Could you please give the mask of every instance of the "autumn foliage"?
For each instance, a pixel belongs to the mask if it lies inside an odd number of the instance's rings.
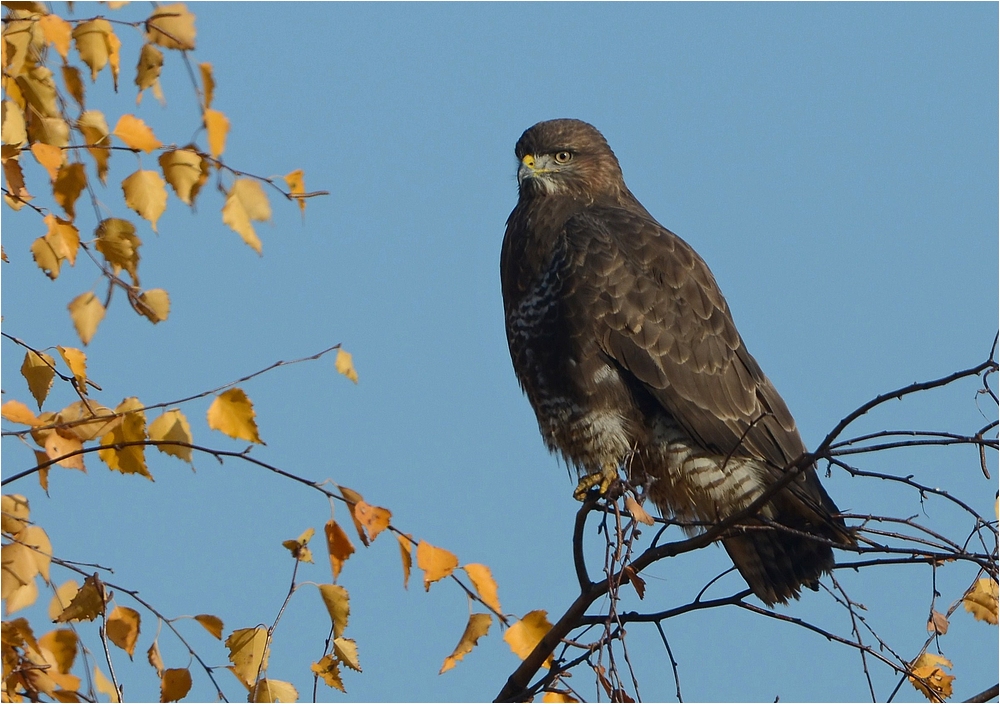
[[[324,495],[332,510],[281,543],[288,552],[289,589],[273,617],[254,624],[226,624],[221,615],[170,616],[141,597],[135,585],[116,584],[111,573],[62,559],[20,492],[2,496],[3,700],[120,701],[122,686],[113,669],[116,656],[144,657],[164,702],[184,700],[197,680],[207,680],[222,701],[232,689],[251,701],[295,701],[304,696],[288,680],[301,674],[271,673],[268,658],[286,603],[303,590],[330,630],[302,670],[330,689],[346,693],[345,673],[361,673],[365,654],[350,626],[351,595],[339,580],[361,548],[396,538],[402,588],[407,589],[415,566],[424,591],[447,584],[469,604],[468,622],[451,624],[458,642],[451,654],[442,653],[441,675],[458,666],[497,625],[507,646],[526,664],[517,697],[543,693],[544,701],[577,701],[568,681],[569,670],[582,663],[593,671],[592,681],[614,701],[629,700],[614,668],[600,659],[625,632],[607,613],[605,632],[576,660],[555,653],[569,630],[592,625],[581,610],[578,619],[550,619],[546,610],[534,609],[519,618],[504,613],[491,569],[416,537],[393,524],[393,513],[351,488],[305,478],[257,459],[252,452],[268,435],[245,388],[255,377],[286,365],[333,358],[331,369],[358,384],[353,356],[337,344],[307,358],[276,364],[198,394],[153,402],[132,396],[118,402],[102,397],[100,384],[89,376],[86,346],[95,338],[117,292],[133,311],[155,325],[171,319],[171,298],[164,288],[142,284],[142,240],[159,231],[167,207],[199,207],[206,217],[218,217],[259,255],[264,247],[254,225],[272,220],[271,196],[279,196],[304,215],[308,200],[325,192],[307,192],[301,168],[275,178],[246,173],[227,162],[226,142],[233,125],[217,101],[212,64],[191,62],[197,42],[196,17],[183,2],[155,7],[147,17],[118,18],[120,3],[107,3],[111,17],[57,14],[34,2],[4,4],[2,151],[4,201],[33,239],[2,253],[7,265],[37,267],[41,281],[55,280],[70,267],[94,267],[96,284],[74,295],[65,306],[80,341],[47,346],[2,333],[23,359],[16,385],[8,378],[0,414],[5,422],[4,439],[27,447],[31,460],[26,470],[4,476],[3,485],[36,480],[46,492],[59,471],[107,470],[152,479],[158,462],[193,463],[196,455],[249,464]],[[981,622],[997,625],[997,587],[994,552],[991,572],[987,565],[966,592],[927,618],[928,642],[912,661],[893,665],[930,701],[941,701],[952,694],[952,662],[927,649],[960,607]],[[605,582],[580,585],[616,605],[618,587],[625,586],[643,598],[645,584],[631,550],[640,528],[666,522],[645,512],[641,494],[631,488],[599,505],[589,502],[581,511],[581,527],[591,511],[617,520],[617,531],[604,531],[615,558],[605,566]],[[87,94],[88,87],[109,76],[115,90],[134,91],[137,105],[149,94],[162,103],[161,70],[174,60],[190,68],[195,120],[178,118],[172,134],[157,134],[136,114],[105,114]],[[187,644],[188,628],[209,632],[219,651],[208,658]],[[320,584],[300,579],[299,566],[328,560],[330,573]],[[159,639],[176,638],[189,656],[182,662],[164,662]],[[112,214],[98,200],[105,189],[121,190],[126,209]],[[101,643],[83,643],[73,624],[101,622]],[[212,448],[213,433],[244,441],[249,449],[240,452]],[[50,393],[58,382],[76,399],[61,409],[51,404]],[[48,622],[14,615],[46,600]],[[204,419],[190,416],[189,403],[211,397]],[[127,32],[140,46],[130,55],[122,38]],[[211,181],[221,196],[221,206],[209,199]],[[225,659],[229,674],[206,663]],[[527,682],[539,669],[546,671],[529,689]]]
[[[95,337],[116,290],[124,293],[131,309],[155,324],[168,320],[171,310],[168,291],[141,284],[141,252],[145,226],[155,233],[171,198],[194,209],[211,179],[222,194],[221,219],[260,255],[264,246],[253,225],[272,219],[269,191],[296,203],[304,216],[307,199],[326,192],[307,193],[301,168],[277,179],[245,173],[224,162],[230,119],[214,103],[216,86],[211,63],[198,63],[192,86],[201,118],[191,142],[175,144],[133,114],[107,115],[88,101],[87,85],[108,72],[117,92],[126,58],[140,104],[147,91],[164,103],[160,74],[166,61],[189,61],[197,36],[194,14],[182,3],[157,7],[143,20],[59,16],[37,3],[9,3],[3,26],[3,141],[4,201],[11,210],[33,213],[41,232],[25,251],[11,252],[16,263],[26,254],[50,281],[82,260],[97,268],[99,284],[69,300],[67,309],[83,347]],[[158,643],[163,631],[181,641],[223,701],[227,698],[216,674],[182,637],[182,617],[168,617],[129,588],[59,558],[42,527],[32,520],[28,500],[20,494],[3,495],[3,598],[7,617],[33,604],[50,590],[48,615],[55,627],[36,637],[41,625],[18,617],[3,621],[3,701],[50,699],[64,701],[120,700],[121,686],[115,675],[111,645],[133,658],[141,643],[164,702],[184,700],[194,684],[190,663],[165,663]],[[106,406],[95,394],[101,387],[88,377],[86,352],[72,345],[38,349],[7,333],[3,335],[25,352],[21,372],[31,403],[11,397],[0,408],[3,419],[16,428],[3,435],[33,445],[34,467],[4,479],[4,485],[34,476],[47,492],[53,466],[85,472],[92,456],[111,471],[153,479],[151,451],[191,464],[196,453],[254,461],[247,453],[224,452],[196,444],[184,404],[211,395],[205,427],[253,445],[263,443],[253,403],[240,384],[286,363],[282,362],[214,390],[171,401],[147,404],[134,397]],[[361,545],[368,546],[387,530],[396,534],[400,548],[403,587],[407,587],[414,554],[426,588],[449,576],[487,610],[471,616],[468,632],[441,670],[455,666],[501,613],[496,584],[486,566],[464,565],[471,588],[457,579],[458,558],[449,551],[412,538],[393,527],[391,511],[365,501],[361,494],[343,486],[334,491],[298,477],[294,478],[344,504]],[[292,579],[285,604],[300,588],[316,589],[330,621],[329,637],[309,669],[315,681],[344,693],[343,670],[362,671],[357,644],[349,635],[350,593],[336,582],[356,547],[340,523],[331,516],[322,527],[332,582],[315,585],[297,582],[298,565],[313,562],[314,527],[282,543],[290,553]],[[231,672],[252,701],[296,701],[300,695],[291,683],[268,676],[268,657],[283,605],[272,625],[227,629],[222,618],[209,613],[190,617],[224,647]],[[103,217],[89,223],[81,199],[88,195],[98,213],[96,192],[109,187],[120,188],[129,213]],[[101,620],[105,664],[77,655],[102,649],[82,643],[73,623]],[[335,352],[334,369],[355,383],[359,380],[351,355],[337,344],[299,363]],[[59,410],[48,408],[49,394],[56,382],[68,385],[78,400]],[[136,56],[123,58],[121,32],[137,32],[143,41]],[[141,166],[115,183],[111,179],[119,160],[131,155]],[[24,165],[30,158],[42,168],[48,182],[27,179]],[[144,619],[158,622],[153,640],[142,639]],[[53,565],[76,576],[58,582],[51,573]],[[179,120],[177,132],[191,130]],[[136,608],[118,603],[129,597]]]

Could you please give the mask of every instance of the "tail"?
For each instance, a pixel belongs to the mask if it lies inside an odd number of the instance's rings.
[[[748,521],[748,525],[756,524],[761,526],[723,539],[723,544],[737,568],[757,597],[769,606],[787,603],[789,599],[798,599],[803,586],[817,591],[819,578],[825,573],[829,573],[835,564],[831,543],[847,546],[856,546],[856,540],[839,515],[839,511],[810,469],[806,475],[807,491],[802,491],[805,487],[792,487],[776,496],[772,503],[776,516],[774,521],[797,532],[784,531],[779,527],[766,527],[755,521]]]
[[[757,597],[769,606],[779,603],[786,604],[790,598],[798,599],[802,585],[816,591],[821,574],[831,571],[834,564],[832,549],[828,545],[803,537],[781,532],[777,529],[750,532],[722,540],[723,544],[737,568]]]

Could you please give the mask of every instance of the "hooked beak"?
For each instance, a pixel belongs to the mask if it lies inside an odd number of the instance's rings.
[[[531,154],[527,154],[522,158],[520,166],[518,168],[517,177],[519,185],[528,179],[538,178],[545,174],[558,170],[552,168],[548,158],[544,156],[537,158]]]

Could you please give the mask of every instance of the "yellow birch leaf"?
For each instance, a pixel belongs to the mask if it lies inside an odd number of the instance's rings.
[[[948,618],[943,614],[933,609],[928,620],[927,627],[928,632],[938,635],[944,635],[947,633],[949,626]]]
[[[292,554],[300,561],[309,563],[313,563],[313,560],[311,551],[306,544],[304,544],[301,538],[297,541],[291,541],[297,545],[297,549]],[[309,531],[314,531],[310,527]]]
[[[338,350],[335,362],[335,367],[338,372],[345,376],[356,384],[358,383],[358,375],[354,368],[353,364],[352,355],[341,348]]]
[[[355,551],[346,534],[336,521],[332,519],[325,524],[324,529],[327,543],[327,547],[334,581],[338,578],[344,563]]]
[[[38,639],[38,645],[52,654],[53,664],[60,673],[69,673],[73,665],[78,649],[78,640],[74,631],[69,629],[55,629],[45,634]]]
[[[362,543],[367,547],[369,542],[362,524],[357,516],[355,512],[355,507],[358,503],[363,501],[362,497],[358,492],[343,486],[337,485],[346,501],[356,530]]]
[[[163,54],[155,45],[147,43],[141,49],[137,66],[135,82],[139,90],[136,103],[140,103],[145,90],[158,84],[164,60]]]
[[[24,182],[22,169],[18,160],[14,158],[3,160],[3,171],[7,181],[7,185],[9,193],[4,193],[4,200],[13,210],[18,211],[27,203],[34,199],[27,190]]]
[[[287,540],[281,544],[288,549],[289,549],[295,559],[304,562],[312,563],[313,561],[311,552],[307,546],[316,531],[312,528],[308,528],[295,540]]]
[[[504,635],[504,641],[508,643],[513,653],[523,660],[530,654],[552,627],[547,618],[547,612],[543,610],[536,610],[528,613],[519,621],[510,627]],[[552,659],[551,654],[542,665],[548,669]]]
[[[135,235],[135,225],[129,221],[117,218],[108,218],[100,222],[96,231],[97,239],[96,248],[115,269],[116,273],[122,269],[128,272],[134,282],[138,283],[137,268],[141,257],[138,250],[142,243],[140,239]]]
[[[656,523],[646,510],[640,503],[630,496],[625,496],[625,509],[635,520],[644,525],[650,526]]]
[[[3,100],[2,105],[2,140],[3,144],[18,147],[27,143],[27,136],[25,118],[20,106],[11,100]],[[11,157],[5,156],[4,161]]]
[[[332,621],[333,629],[335,638],[341,637],[348,622],[350,613],[349,594],[343,586],[328,584],[319,584],[318,589]]]
[[[417,566],[425,572],[424,581],[425,591],[429,591],[430,584],[450,576],[459,563],[458,558],[448,550],[431,545],[425,541],[420,540],[417,547]]]
[[[3,88],[7,93],[7,98],[15,105],[22,115],[22,123],[24,120],[24,114],[28,107],[28,102],[26,97],[19,84],[14,80],[3,80]],[[4,43],[0,42],[0,49],[6,46]],[[6,124],[3,129],[6,130]],[[24,142],[18,143],[23,144]]]
[[[153,643],[147,651],[147,660],[152,667],[156,670],[158,677],[162,678],[164,671],[164,664],[160,650],[158,646],[158,640],[154,639]]]
[[[107,20],[99,18],[78,24],[72,31],[72,36],[75,42],[82,61],[91,69],[92,81],[96,80],[97,74],[108,64],[113,47],[109,35],[114,37],[111,25]]]
[[[32,438],[39,447],[44,447],[45,441],[49,434],[56,432],[51,426],[58,424],[58,414],[48,411],[39,414],[38,419],[43,422],[41,427],[33,427],[30,431]],[[43,461],[47,461],[47,457],[42,452]]]
[[[7,601],[13,592],[20,588],[32,583],[38,572],[38,564],[35,559],[34,552],[29,548],[19,543],[12,542],[0,548],[0,562],[2,566],[3,578],[0,582],[0,596]]]
[[[57,672],[53,662],[54,656],[47,651],[43,651],[46,660],[50,667],[47,671],[48,675],[60,689],[53,691],[52,696],[55,701],[62,702],[74,702],[79,701],[78,692],[81,683],[80,678],[75,675]]]
[[[0,516],[0,528],[4,532],[10,534],[18,533],[26,527],[30,512],[28,499],[21,495],[11,494],[0,497],[0,508],[2,512]]]
[[[36,473],[38,477],[40,486],[47,495],[49,491],[49,483],[48,481],[50,466],[38,468]],[[36,450],[34,453],[36,457],[36,464],[41,464],[46,461],[46,457],[44,453]]]
[[[51,356],[43,352],[39,353],[29,350],[26,354],[20,370],[27,383],[28,387],[40,410],[43,403],[52,385],[55,373],[54,369],[55,363]]]
[[[54,280],[58,277],[60,269],[60,259],[51,244],[46,237],[42,236],[33,241],[30,249],[33,259],[42,272],[51,279]]]
[[[67,348],[57,345],[57,349],[73,375],[75,379],[75,383],[80,393],[85,393],[86,389],[86,355],[81,350],[74,348]]]
[[[66,457],[72,453],[82,451],[82,444],[78,437],[65,435],[58,431],[48,433],[45,439],[44,448],[47,457],[52,460],[59,458],[58,465],[67,468],[85,471],[83,454],[78,454]]]
[[[69,123],[60,117],[33,117],[27,125],[28,129],[29,141],[34,142],[41,142],[59,147],[67,147],[69,143],[70,131]]]
[[[39,652],[39,646],[34,636],[29,622],[24,618],[20,618],[9,621],[4,621],[2,625],[2,641],[3,645],[9,645],[12,647],[24,647],[25,651]]]
[[[82,401],[76,401],[60,411],[54,418],[48,421],[52,424],[67,424],[67,426],[59,430],[67,435],[72,435],[84,442],[92,440],[108,433],[121,422],[121,418],[116,416],[113,411],[91,399],[87,399],[86,403]]]
[[[182,412],[178,409],[171,409],[164,412],[149,425],[148,432],[150,440],[161,441],[176,441],[191,444],[193,440],[189,424]],[[180,445],[157,444],[157,449],[161,452],[178,458],[188,463],[192,463],[192,448]]]
[[[80,163],[71,163],[60,168],[53,184],[53,196],[56,201],[64,210],[71,220],[75,219],[75,203],[87,183],[84,165]]]
[[[203,85],[203,109],[206,110],[210,109],[214,96],[215,83],[212,70],[212,65],[208,62],[199,64],[199,68]]]
[[[195,198],[208,177],[208,165],[197,152],[187,149],[168,150],[159,156],[159,163],[165,178],[182,202],[192,207]]]
[[[998,582],[990,578],[979,578],[969,591],[963,597],[964,608],[973,615],[976,620],[984,621],[992,625],[998,625]]]
[[[128,607],[117,606],[106,619],[106,633],[111,642],[128,653],[131,660],[133,656],[140,631],[140,613]]]
[[[82,109],[85,105],[85,87],[80,75],[80,71],[76,67],[68,65],[62,65],[62,72],[63,80],[67,90],[80,107]]]
[[[400,549],[404,579],[404,589],[407,589],[412,566],[412,546],[409,535],[403,536],[397,535]]]
[[[108,465],[109,469],[126,474],[138,474],[154,481],[147,468],[144,451],[145,445],[132,443],[141,443],[147,439],[145,413],[141,410],[143,406],[135,396],[123,400],[114,411],[122,416],[120,422],[101,438],[100,442],[105,448],[98,451],[99,458]]]
[[[231,437],[260,444],[264,444],[260,438],[255,420],[255,412],[251,401],[240,388],[232,388],[218,395],[209,408],[207,414],[208,426],[214,430],[218,430]]]
[[[339,670],[339,662],[331,655],[326,655],[318,662],[311,665],[311,671],[324,681],[327,686],[334,688],[342,692],[346,693]]]
[[[240,178],[235,181],[228,194],[222,210],[223,222],[237,232],[245,242],[260,255],[262,251],[262,245],[252,225],[252,221],[268,221],[271,217],[271,209],[266,195],[258,182],[247,178]]]
[[[31,146],[31,152],[40,165],[44,167],[49,175],[51,181],[55,181],[59,170],[65,162],[65,154],[63,150],[58,147],[48,144],[40,143],[36,143]]]
[[[470,617],[464,632],[458,644],[451,655],[445,658],[444,662],[439,675],[451,669],[469,653],[477,644],[479,639],[487,634],[492,622],[490,615],[482,613],[472,613]]]
[[[191,674],[187,668],[173,668],[163,671],[161,682],[160,702],[173,702],[178,701],[187,695],[191,688],[192,684]]]
[[[49,483],[48,479],[51,466],[47,466],[38,468],[37,473],[40,486],[47,495],[49,491]],[[36,464],[39,465],[43,464],[47,460],[46,455],[42,452],[35,450]]]
[[[95,665],[93,673],[94,679],[94,685],[98,691],[109,696],[111,704],[118,704],[121,702],[120,695],[113,684],[101,671],[99,667]]]
[[[108,62],[111,69],[114,89],[116,93],[118,89],[118,80],[120,72],[120,54],[121,40],[110,29],[105,37],[108,49]]]
[[[230,665],[225,668],[232,673],[244,687],[249,693],[251,691],[251,687],[243,681],[240,677],[236,672],[236,667]]]
[[[75,580],[70,579],[57,588],[48,608],[48,615],[50,620],[55,621],[58,616],[65,611],[75,597],[79,590],[79,585]]]
[[[359,662],[356,642],[352,639],[339,637],[334,639],[334,654],[338,661],[355,671],[362,672]]]
[[[353,512],[357,519],[366,530],[369,537],[369,542],[375,541],[377,535],[390,526],[391,519],[391,512],[386,508],[370,505],[362,500],[355,503],[352,508]]]
[[[43,220],[48,228],[45,238],[59,259],[69,261],[70,265],[74,265],[79,249],[79,232],[73,224],[50,213]]]
[[[259,681],[253,691],[250,700],[254,702],[295,702],[298,698],[298,693],[294,686],[287,682],[264,678]]]
[[[71,43],[73,28],[71,24],[55,14],[47,14],[39,18],[38,24],[42,31],[46,44],[53,45],[65,62],[68,57]]]
[[[202,625],[208,632],[221,641],[221,636],[223,629],[223,621],[216,616],[208,614],[199,614],[194,617],[196,621]]]
[[[207,139],[210,153],[213,158],[218,159],[225,150],[226,139],[230,128],[230,123],[228,119],[222,112],[210,109],[205,109],[203,117],[207,133]]]
[[[52,77],[52,71],[45,66],[39,65],[16,77],[16,83],[27,104],[34,108],[41,117],[59,118],[60,112],[57,101],[57,89]],[[25,114],[30,113],[25,108]],[[9,81],[4,82],[9,85]]]
[[[92,621],[103,612],[105,600],[105,593],[104,586],[95,575],[87,578],[82,586],[66,608],[53,620],[58,623],[81,621]]]
[[[37,587],[34,579],[38,572],[38,566],[32,550],[19,543],[10,543],[0,548],[0,563],[2,563],[2,580],[0,580],[0,598],[7,602],[7,613],[9,614],[33,603],[37,595]]]
[[[166,184],[158,172],[149,170],[138,170],[122,181],[122,187],[125,198],[126,205],[151,223],[153,231],[157,231],[156,225],[159,218],[165,210],[167,201]]]
[[[305,193],[304,182],[304,170],[298,169],[283,177],[289,188],[290,195],[296,199],[300,208],[300,212],[304,215],[306,204],[305,198],[297,197]]]
[[[11,400],[4,403],[0,408],[0,416],[9,421],[15,423],[32,426],[42,425],[38,418],[26,405],[19,401],[15,400]]]
[[[87,292],[75,298],[69,303],[68,308],[77,333],[84,345],[88,345],[105,314],[105,307],[92,292]]]
[[[9,162],[18,163],[23,152],[23,147],[13,144],[9,144],[4,141],[2,145],[0,145],[0,162],[6,165]],[[4,104],[8,103],[10,101],[4,101]],[[3,135],[4,139],[7,135]]]
[[[24,145],[27,141],[26,125],[23,112],[20,107],[14,102],[10,100],[4,100],[2,104],[2,138],[3,144],[18,146]]]
[[[22,671],[20,675],[25,685],[26,690],[32,692],[46,695],[55,698],[56,690],[58,685],[50,675],[48,671],[37,668],[33,668],[29,667]]]
[[[268,656],[268,636],[267,629],[260,627],[235,630],[226,640],[225,644],[229,650],[229,660],[233,663],[234,673],[247,687],[252,687],[256,681],[259,672],[266,669]]]
[[[112,133],[121,140],[131,149],[144,151],[148,153],[162,146],[161,142],[156,138],[153,132],[141,119],[129,114],[124,114],[120,118]]]
[[[146,21],[147,40],[169,49],[182,50],[193,50],[195,46],[196,31],[195,26],[195,16],[187,10],[186,5],[181,3],[157,7],[152,14]]]
[[[135,309],[154,324],[164,321],[168,318],[170,310],[170,301],[168,293],[163,289],[150,289],[140,294],[138,298],[138,304]]]
[[[36,582],[33,580],[25,584],[18,586],[12,590],[4,597],[5,603],[5,613],[9,615],[34,604],[38,596],[38,588]]]
[[[103,184],[107,182],[108,164],[111,154],[111,144],[109,128],[102,112],[95,110],[88,110],[81,115],[76,125],[88,146],[88,152],[96,162],[99,178]]]
[[[47,584],[50,580],[49,571],[52,555],[52,546],[46,533],[40,526],[32,525],[22,530],[18,536],[21,543],[30,548],[36,567]]]
[[[623,568],[623,572],[630,582],[641,600],[644,598],[645,586],[645,582],[634,570],[631,565],[627,565]]]
[[[944,657],[924,651],[910,666],[910,674],[908,678],[912,685],[931,702],[940,702],[952,695],[954,676],[946,673],[943,668],[951,669],[952,663]]]
[[[498,599],[498,588],[489,568],[483,564],[471,563],[463,567],[473,584],[479,596],[485,604],[501,615],[503,612]]]
[[[53,662],[54,656],[45,649],[42,653],[49,667],[45,672],[45,676],[51,680],[53,686],[59,688],[53,690],[50,695],[56,702],[75,702],[80,701],[78,690],[81,683],[80,678],[70,674],[58,673]],[[31,687],[37,691],[45,691],[44,687],[32,682]],[[27,679],[32,680],[30,674]]]
[[[38,16],[33,12],[34,8],[25,7],[20,10],[12,7],[13,12],[4,18],[3,38],[4,60],[4,73],[14,75],[20,73],[26,64],[30,64],[31,53],[37,53],[39,42],[37,22],[30,21]]]
[[[567,693],[548,691],[543,694],[542,701],[543,703],[566,704],[574,703],[579,701]]]

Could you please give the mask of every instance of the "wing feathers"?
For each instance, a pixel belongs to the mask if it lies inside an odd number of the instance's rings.
[[[592,207],[568,219],[564,232],[570,253],[565,276],[576,281],[564,303],[579,333],[602,342],[603,351],[634,376],[678,423],[706,448],[725,454],[756,456],[781,467],[805,449],[784,403],[743,345],[725,301],[709,269],[688,244],[644,214],[613,207]]]

